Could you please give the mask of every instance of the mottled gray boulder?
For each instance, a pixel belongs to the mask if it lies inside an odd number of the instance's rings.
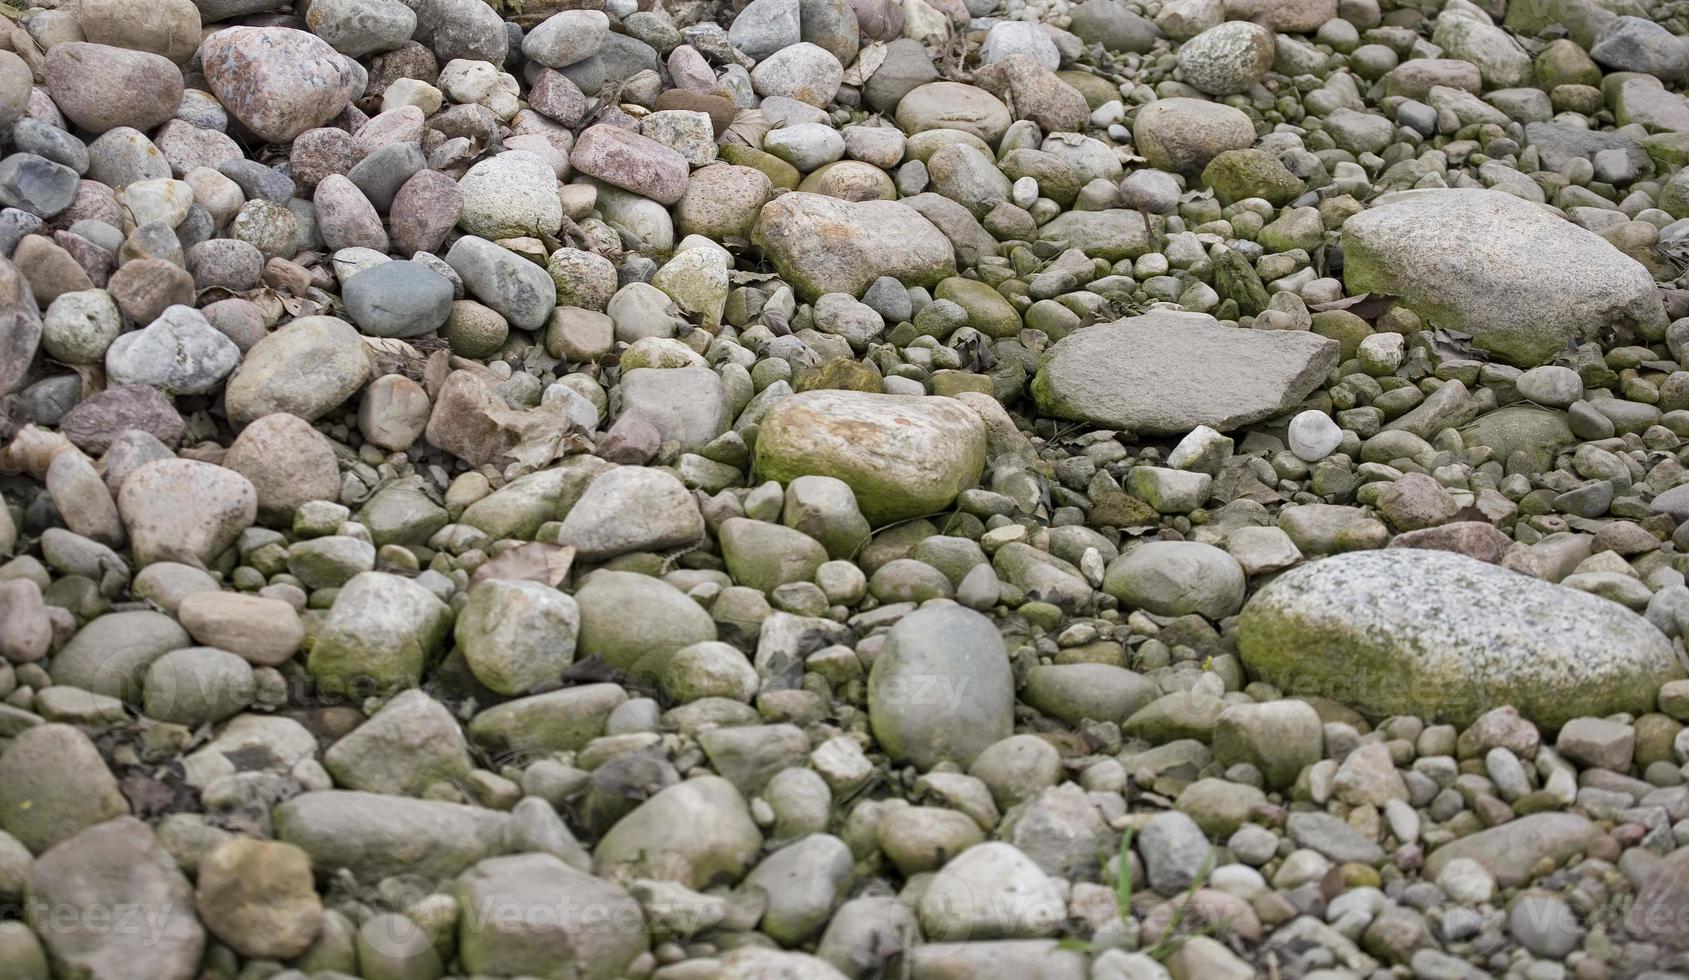
[[[1246,580],[1242,567],[1229,553],[1212,545],[1186,541],[1150,541],[1115,559],[1108,567],[1102,587],[1128,608],[1141,608],[1158,615],[1177,616],[1194,613],[1216,620],[1232,615],[1244,604]]]
[[[467,235],[456,240],[444,259],[462,280],[466,290],[482,303],[504,316],[512,327],[524,330],[538,330],[543,326],[557,304],[556,285],[543,267],[483,238]]]
[[[1532,74],[1532,59],[1515,39],[1500,27],[1470,15],[1455,14],[1436,18],[1432,41],[1450,57],[1469,61],[1477,65],[1486,88],[1511,88],[1529,84]]]
[[[1599,40],[1590,50],[1590,56],[1598,63],[1614,71],[1629,71],[1650,73],[1668,82],[1682,81],[1689,73],[1689,45],[1662,25],[1643,17],[1621,16],[1603,31]]]
[[[452,284],[443,276],[416,262],[398,260],[379,263],[353,275],[343,283],[342,292],[350,318],[367,336],[409,338],[433,332],[444,325],[451,310],[453,293]]]
[[[682,482],[668,471],[629,465],[610,470],[595,478],[568,513],[556,542],[574,546],[581,561],[600,561],[632,551],[659,551],[698,541],[704,535],[704,522],[698,506]]]
[[[1250,330],[1223,326],[1206,314],[1159,311],[1078,330],[1051,347],[1030,389],[1045,414],[1154,435],[1181,435],[1202,424],[1226,432],[1291,410],[1319,385],[1339,360],[1339,343],[1308,332]]]
[[[922,893],[917,910],[925,936],[930,940],[949,941],[1032,938],[1053,934],[1065,918],[1066,904],[1056,884],[1032,859],[1011,844],[993,841],[975,845],[945,864]]]
[[[0,829],[37,853],[48,850],[90,826],[130,813],[129,804],[93,742],[79,729],[67,724],[45,724],[27,728],[12,741],[0,757]]]
[[[1577,716],[1650,711],[1660,685],[1683,674],[1669,640],[1644,619],[1619,604],[1450,552],[1395,549],[1338,555],[1291,569],[1266,586],[1245,605],[1238,627],[1239,651],[1246,668],[1292,695],[1316,695],[1344,703],[1371,717],[1410,713],[1431,720],[1465,724],[1492,707],[1512,704],[1524,717],[1552,729]]]
[[[190,635],[172,617],[151,611],[132,610],[109,613],[91,620],[70,639],[50,661],[50,673],[53,683],[138,703],[142,692],[142,683],[149,666],[165,653],[192,645]]]
[[[702,776],[667,787],[617,822],[600,842],[594,854],[594,868],[602,876],[624,868],[641,877],[675,881],[695,889],[714,883],[735,883],[754,862],[762,846],[762,837],[745,801],[733,784],[717,776]]]
[[[989,618],[961,606],[943,605],[923,608],[903,618],[890,630],[870,672],[868,692],[869,723],[881,748],[895,760],[908,760],[924,771],[946,759],[966,767],[987,747],[1013,733],[1014,684],[1003,640]]]
[[[956,273],[956,258],[949,240],[930,222],[907,205],[892,201],[850,202],[822,195],[800,192],[783,195],[764,206],[752,231],[752,240],[765,251],[778,270],[808,299],[839,291],[858,298],[880,276],[890,276],[910,286],[931,286]]]
[[[579,611],[574,598],[541,582],[527,581],[487,580],[476,585],[457,617],[454,633],[458,648],[478,682],[503,695],[519,695],[543,683],[556,683],[574,658],[580,621]]]
[[[1119,208],[1097,211],[1071,211],[1061,214],[1038,228],[1038,239],[1062,250],[1076,248],[1093,257],[1115,262],[1139,257],[1152,250],[1150,231],[1140,213]]]
[[[340,787],[396,795],[421,795],[435,783],[454,784],[467,778],[473,767],[463,735],[449,709],[418,689],[399,694],[357,728],[334,743],[323,754],[322,761]]]
[[[646,952],[649,944],[638,903],[620,886],[575,869],[550,854],[521,854],[484,859],[460,875],[451,888],[462,911],[458,926],[459,955],[466,971],[480,976],[567,976],[585,980],[612,980],[625,974],[630,961]]]
[[[357,791],[329,790],[305,793],[280,804],[271,812],[277,839],[297,845],[308,853],[317,875],[329,875],[341,869],[350,870],[359,881],[377,882],[392,875],[419,875],[435,881],[450,878],[480,860],[506,852],[511,816],[507,813],[474,806]]]
[[[1323,732],[1321,719],[1315,709],[1306,701],[1282,699],[1268,702],[1230,705],[1221,712],[1215,724],[1212,746],[1215,759],[1224,765],[1247,763],[1260,769],[1270,787],[1285,788],[1292,786],[1303,768],[1320,761],[1323,750]]]
[[[624,371],[619,389],[621,413],[636,416],[656,429],[663,441],[678,443],[683,450],[696,450],[725,432],[732,422],[726,396],[720,377],[708,367],[691,366],[667,368],[642,367]]]
[[[1522,367],[1539,365],[1578,343],[1615,330],[1655,339],[1662,337],[1668,320],[1650,272],[1605,239],[1538,206],[1497,190],[1460,189],[1404,192],[1386,196],[1373,207],[1350,218],[1343,227],[1344,279],[1347,292],[1397,296],[1430,324],[1472,334],[1474,345]]]
[[[1255,142],[1255,130],[1249,116],[1235,107],[1195,98],[1174,97],[1154,101],[1138,110],[1133,123],[1133,140],[1152,168],[1194,176],[1223,151],[1249,148]]]
[[[595,573],[575,591],[581,621],[578,643],[580,657],[598,656],[614,667],[630,671],[649,657],[646,667],[655,670],[669,654],[694,643],[716,639],[715,624],[708,612],[676,588],[656,578],[632,572],[604,570]]]
[[[201,394],[211,390],[234,370],[241,357],[239,347],[211,325],[199,311],[186,306],[171,306],[148,327],[119,336],[106,350],[105,361],[108,379],[117,384],[142,384],[154,386],[169,394]]]
[[[193,890],[172,856],[161,847],[151,828],[136,818],[125,816],[92,826],[40,856],[32,867],[25,909],[57,967],[55,975],[96,980],[127,980],[141,976],[163,980],[189,980],[197,976],[206,938],[195,912]]]
[[[1202,32],[1179,47],[1178,64],[1189,84],[1207,94],[1221,96],[1243,92],[1262,79],[1273,64],[1276,49],[1273,32],[1259,25],[1242,21],[1229,21]]]
[[[1583,815],[1572,813],[1540,813],[1528,815],[1440,846],[1428,856],[1422,874],[1424,880],[1434,880],[1451,861],[1465,859],[1476,861],[1490,873],[1503,888],[1519,887],[1534,877],[1534,870],[1544,859],[1557,866],[1576,854],[1586,854],[1602,833],[1601,828]]]
[[[800,0],[753,0],[734,19],[728,31],[728,40],[736,49],[758,61],[800,41]]]
[[[1089,44],[1100,44],[1115,51],[1143,53],[1151,49],[1161,33],[1152,22],[1135,12],[1122,0],[1088,0],[1072,8],[1070,30],[1083,41]]]
[[[469,735],[476,746],[495,756],[577,750],[604,733],[606,720],[612,712],[627,700],[627,694],[619,684],[600,683],[579,685],[503,702],[478,713],[469,724]]]
[[[768,856],[747,876],[746,887],[761,887],[769,895],[770,905],[760,924],[760,929],[784,945],[799,946],[820,931],[838,903],[848,891],[854,878],[854,864],[850,848],[839,838],[829,834],[812,834],[797,840]]]

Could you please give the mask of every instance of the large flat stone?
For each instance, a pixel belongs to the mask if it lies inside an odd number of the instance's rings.
[[[1154,435],[1184,434],[1202,424],[1225,432],[1283,413],[1297,406],[1338,363],[1339,343],[1307,332],[1263,331],[1226,327],[1205,314],[1158,311],[1078,330],[1052,347],[1031,387],[1040,408],[1046,414]]]

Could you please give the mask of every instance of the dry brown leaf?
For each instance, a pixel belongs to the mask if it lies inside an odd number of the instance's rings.
[[[885,61],[887,46],[880,42],[873,42],[860,50],[857,58],[844,74],[844,84],[859,87],[866,83]]]
[[[532,581],[556,588],[568,578],[576,553],[575,547],[541,542],[530,542],[507,551],[481,565],[470,578],[470,589],[485,580]]]

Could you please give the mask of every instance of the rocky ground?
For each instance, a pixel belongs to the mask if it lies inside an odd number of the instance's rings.
[[[527,977],[579,980],[1610,978],[1689,976],[1689,586],[1689,8],[1640,0],[658,0],[7,0],[0,14],[0,568],[0,980]]]

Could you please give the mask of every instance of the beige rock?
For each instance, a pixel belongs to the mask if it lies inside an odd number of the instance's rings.
[[[136,470],[124,483],[118,495],[118,509],[131,538],[137,567],[156,561],[174,561],[204,567],[233,543],[241,531],[253,524],[257,511],[257,496],[251,481],[234,470],[190,459],[167,459],[149,463]]]
[[[364,392],[357,415],[359,428],[366,441],[393,452],[405,451],[420,437],[428,423],[432,406],[426,391],[418,383],[403,375],[389,374],[375,379]]]
[[[246,427],[228,448],[222,464],[249,479],[255,490],[260,514],[270,521],[290,522],[293,513],[306,502],[317,500],[339,500],[340,476],[333,449],[328,440],[307,422],[294,415],[279,412],[263,416]]]
[[[230,421],[239,426],[271,413],[286,412],[311,422],[344,402],[368,380],[371,371],[366,347],[355,329],[344,321],[331,316],[304,317],[285,325],[255,344],[229,379],[224,395]]]
[[[960,491],[976,484],[986,456],[986,425],[976,412],[950,398],[874,394],[837,390],[817,390],[797,394],[777,404],[765,418],[757,441],[756,466],[761,476],[785,482],[807,474],[833,476],[849,484],[865,517],[877,525],[944,510]]]
[[[126,540],[123,524],[109,490],[92,463],[80,451],[66,450],[55,454],[46,474],[46,486],[67,528],[85,537],[113,547],[121,546]]]
[[[52,640],[52,625],[38,585],[33,579],[19,578],[0,582],[0,659],[16,663],[27,663],[37,661],[46,656]]]
[[[201,16],[198,7],[190,0],[80,0],[76,7],[82,32],[88,41],[156,53],[177,64],[184,64],[194,56],[201,39]]]
[[[178,620],[199,644],[229,651],[258,666],[277,666],[287,661],[297,652],[305,637],[304,627],[294,606],[279,599],[222,591],[193,592],[181,599],[176,610]]]
[[[200,917],[213,934],[248,958],[288,959],[305,953],[321,928],[324,911],[313,881],[311,862],[306,852],[293,844],[236,837],[212,849],[199,863],[195,898]]]

